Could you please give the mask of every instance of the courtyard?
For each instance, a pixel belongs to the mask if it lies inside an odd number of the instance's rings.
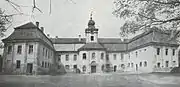
[[[44,75],[30,76],[23,75],[19,76],[15,75],[0,75],[0,87],[180,87],[180,77],[178,73],[178,75],[166,74],[139,74],[141,75],[133,74],[119,74],[115,73],[113,74],[108,73],[110,74],[90,74],[92,75],[86,74],[69,74],[54,76]]]

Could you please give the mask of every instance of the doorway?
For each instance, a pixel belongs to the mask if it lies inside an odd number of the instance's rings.
[[[91,73],[96,73],[96,66],[91,66]]]
[[[114,72],[116,72],[117,68],[116,64],[114,67]]]
[[[32,74],[33,66],[33,64],[32,63],[28,63],[27,66],[27,73],[28,73]]]
[[[136,64],[136,71],[138,71],[138,64]]]

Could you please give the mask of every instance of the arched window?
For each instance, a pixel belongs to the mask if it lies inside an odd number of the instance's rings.
[[[104,57],[104,53],[101,53],[101,58],[103,61]]]
[[[83,53],[83,59],[86,59],[86,53]]]
[[[139,66],[142,67],[142,62],[140,62]]]
[[[85,64],[82,68],[83,72],[87,71],[86,70],[86,68]]]
[[[92,53],[92,59],[96,58],[95,57],[95,53]]]
[[[147,62],[145,61],[144,63],[144,67],[147,67]]]

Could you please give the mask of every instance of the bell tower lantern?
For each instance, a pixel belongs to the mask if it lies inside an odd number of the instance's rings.
[[[97,38],[98,40],[98,30],[99,29],[95,28],[95,22],[96,21],[92,20],[92,13],[91,13],[89,22],[88,23],[88,28],[85,29],[86,43],[96,43],[98,42]]]

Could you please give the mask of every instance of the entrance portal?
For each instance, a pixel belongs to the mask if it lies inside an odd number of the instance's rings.
[[[117,66],[114,66],[114,72],[116,72],[117,68]]]
[[[33,66],[33,64],[32,63],[28,63],[27,66],[27,73],[28,73],[32,74]]]
[[[96,66],[91,66],[91,73],[96,73]]]

